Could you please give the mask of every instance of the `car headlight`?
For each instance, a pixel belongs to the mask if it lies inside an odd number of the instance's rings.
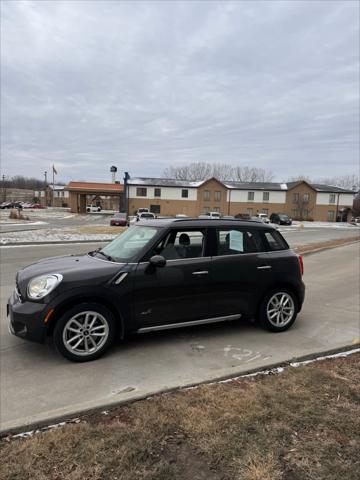
[[[57,287],[64,277],[60,274],[47,274],[43,275],[33,278],[29,283],[27,289],[28,297],[32,299],[40,299],[44,297]]]

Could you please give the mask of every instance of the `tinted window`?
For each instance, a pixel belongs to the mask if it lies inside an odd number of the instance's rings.
[[[279,250],[283,250],[288,249],[288,246],[283,238],[280,234],[280,233],[274,230],[275,231],[267,231],[264,233],[267,245],[268,245],[269,249],[270,250],[274,251]]]
[[[203,231],[186,231],[172,230],[160,243],[155,249],[155,253],[162,256],[168,260],[203,257],[204,243],[205,235]]]
[[[251,253],[258,252],[263,250],[261,240],[257,231],[252,231],[245,229],[233,229],[230,228],[226,229],[217,229],[217,254],[221,256],[224,255],[234,255],[244,253]]]

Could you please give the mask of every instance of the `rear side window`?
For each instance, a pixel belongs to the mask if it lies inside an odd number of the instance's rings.
[[[192,258],[198,258],[203,256],[205,241],[205,231],[184,231],[172,230],[155,248],[155,253],[162,256],[168,260],[174,260]]]
[[[289,248],[283,237],[282,237],[280,233],[275,230],[273,231],[266,231],[264,234],[266,242],[268,249],[272,251],[285,250]]]
[[[217,229],[217,256],[242,254],[243,253],[253,253],[263,251],[262,243],[258,232],[245,229]]]

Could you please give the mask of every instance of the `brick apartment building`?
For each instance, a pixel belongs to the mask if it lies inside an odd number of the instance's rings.
[[[228,181],[221,182],[214,178],[203,181],[187,181],[158,178],[130,178],[128,182],[129,214],[134,214],[139,207],[148,207],[154,214],[169,216],[180,214],[195,216],[212,211],[217,211],[224,215],[235,215],[239,213],[247,213],[252,216],[260,212],[270,215],[274,212],[285,213],[294,218],[309,219],[321,221],[336,221],[337,218],[346,221],[350,215],[354,197],[353,191],[327,185],[315,184],[310,184],[304,181],[283,183],[248,183]]]

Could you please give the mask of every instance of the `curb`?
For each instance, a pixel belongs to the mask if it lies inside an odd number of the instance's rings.
[[[347,241],[338,245],[326,245],[318,247],[314,247],[314,248],[303,252],[295,250],[297,249],[295,248],[301,248],[301,245],[300,247],[296,247],[292,249],[296,254],[303,256],[316,253],[323,251],[350,245],[356,244],[360,242],[360,239],[349,239],[349,241]]]
[[[164,388],[154,392],[141,394],[129,399],[118,400],[83,409],[76,409],[71,413],[59,415],[55,415],[46,419],[25,424],[22,426],[11,427],[0,430],[0,440],[11,435],[27,432],[39,430],[47,430],[52,427],[56,428],[59,423],[63,424],[72,423],[80,417],[99,413],[104,410],[110,410],[123,405],[127,405],[159,395],[164,394],[171,393],[208,384],[220,383],[224,381],[228,381],[267,370],[271,370],[289,366],[291,363],[304,362],[328,355],[347,352],[353,350],[359,350],[360,343],[357,342],[353,344],[335,348],[307,354],[297,357],[275,363],[270,363],[251,369],[249,369],[229,375],[224,375],[198,382],[194,382],[176,387]]]
[[[111,241],[114,239],[96,239],[94,240],[73,240],[63,241],[59,240],[57,241],[35,242],[12,242],[1,244],[0,242],[0,248],[4,247],[13,246],[22,246],[43,245],[62,245],[82,243],[86,244],[87,243],[106,243]]]

